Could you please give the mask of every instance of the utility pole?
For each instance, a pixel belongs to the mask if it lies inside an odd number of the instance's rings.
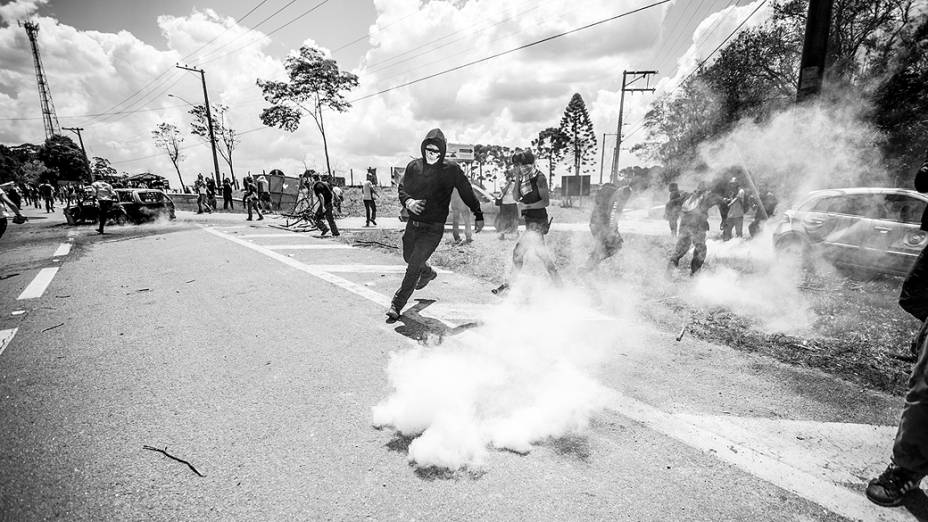
[[[833,6],[833,0],[811,0],[809,4],[806,29],[802,54],[797,95],[797,102],[801,102],[820,93],[826,68],[826,58]]]
[[[205,71],[201,69],[192,68],[184,66],[176,65],[177,68],[199,73],[201,77],[205,106],[210,138],[214,168],[214,175],[217,185],[221,186],[221,180],[216,147],[216,140],[214,135],[213,122],[211,115],[211,111],[205,79]]]
[[[606,146],[606,136],[615,136],[615,134],[603,133],[602,145],[601,156],[601,164],[600,169],[599,184],[602,185],[603,181],[604,161],[604,157]]]
[[[645,80],[647,86],[650,84],[650,77],[658,72],[656,71],[623,71],[622,85],[620,99],[620,103],[615,146],[610,179],[611,182],[615,182],[618,178],[619,166],[619,155],[622,142],[622,133],[624,104],[625,92],[655,92],[654,88],[647,87],[643,88],[629,88],[629,86],[640,80]]]
[[[37,35],[39,28],[38,24],[26,21],[25,23],[19,22],[20,26],[24,27],[28,36],[32,50],[37,83],[40,96],[40,100],[46,137],[47,139],[55,135],[60,135],[61,131],[60,126],[55,111],[50,89],[41,59],[37,39]]]
[[[85,129],[78,127],[72,128],[64,127],[61,129],[71,131],[77,134],[82,151],[85,157],[88,161],[88,164],[90,159],[87,154],[82,139],[81,131]],[[94,180],[93,171],[91,168],[90,174],[91,182],[95,181]]]

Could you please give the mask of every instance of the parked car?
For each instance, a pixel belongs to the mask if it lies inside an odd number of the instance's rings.
[[[892,188],[846,188],[816,191],[811,193],[799,204],[784,213],[773,234],[774,246],[778,252],[801,255],[806,261],[817,254],[853,275],[886,274],[905,275],[928,242],[928,233],[920,229],[921,217],[928,203],[928,196],[911,190]]]
[[[164,216],[175,220],[175,205],[169,196],[161,190],[155,189],[132,188],[130,189],[115,189],[119,203],[125,211],[129,219],[137,224]]]

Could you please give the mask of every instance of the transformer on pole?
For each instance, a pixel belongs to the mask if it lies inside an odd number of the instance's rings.
[[[39,28],[37,23],[32,22],[19,23],[25,28],[31,45],[33,56],[45,130],[46,138],[47,139],[54,135],[60,135],[61,131],[54,107],[50,90],[41,60],[36,37]]]

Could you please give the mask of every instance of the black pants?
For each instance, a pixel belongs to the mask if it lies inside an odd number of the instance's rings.
[[[223,195],[224,204],[223,209],[226,210],[234,209],[233,200],[231,194],[229,195]]]
[[[432,270],[427,261],[439,244],[442,238],[445,224],[421,222],[410,219],[406,224],[405,232],[402,239],[404,260],[408,265],[401,285],[392,299],[392,305],[400,312],[411,296],[419,279],[420,275],[428,273]]]
[[[928,474],[928,322],[924,322],[928,314],[928,247],[921,253],[903,284],[899,301],[901,307],[923,322],[915,342],[918,357],[908,382],[908,389],[893,449],[893,462],[906,469],[921,474]]]
[[[50,197],[46,198],[45,199],[45,208],[47,213],[55,211],[54,210],[54,199]]]
[[[0,217],[0,237],[2,237],[4,233],[8,226],[8,219],[5,217]]]
[[[705,223],[681,222],[678,238],[674,251],[671,256],[670,261],[673,266],[677,266],[681,258],[688,252],[691,245],[694,247],[694,250],[691,262],[691,273],[695,274],[700,269],[704,262],[707,254],[706,238],[707,224]]]
[[[590,226],[594,241],[594,248],[589,257],[586,268],[591,269],[595,267],[604,260],[614,255],[622,247],[623,239],[618,230],[607,225],[595,225],[591,224]]]
[[[369,200],[365,199],[363,201],[365,209],[366,224],[376,224],[376,205],[373,199]]]
[[[324,235],[331,228],[332,236],[338,236],[339,232],[336,224],[334,218],[332,204],[320,206],[315,213],[314,218],[317,227],[321,230]],[[325,222],[321,221],[324,217],[328,223],[328,227],[327,228]]]
[[[99,221],[98,230],[100,233],[104,233],[104,227],[110,213],[113,203],[109,200],[98,200],[99,215],[98,220]]]

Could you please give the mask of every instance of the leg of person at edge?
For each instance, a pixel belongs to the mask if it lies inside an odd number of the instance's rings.
[[[95,196],[98,203],[98,233],[104,234],[104,227],[116,196],[114,191],[111,185],[104,181],[99,180],[92,183],[91,186],[95,192]]]
[[[420,146],[421,158],[411,161],[407,166],[403,177],[398,186],[398,193],[401,204],[410,212],[402,239],[404,260],[407,266],[402,283],[392,298],[391,306],[386,313],[388,322],[395,322],[400,316],[403,308],[415,290],[423,288],[438,275],[428,264],[428,259],[441,241],[453,191],[456,188],[463,201],[474,214],[476,234],[480,232],[484,225],[482,210],[468,179],[458,164],[445,158],[447,143],[443,132],[437,128],[429,131]]]
[[[903,504],[905,495],[919,487],[920,482],[928,473],[928,321],[928,246],[920,254],[902,286],[899,302],[900,306],[923,323],[914,345],[918,356],[907,384],[908,388],[892,452],[891,462],[882,474],[870,481],[865,494],[872,502],[884,506],[897,506]],[[928,156],[915,177],[915,189],[923,193],[928,192]],[[921,218],[921,230],[928,231],[928,208]]]
[[[685,196],[683,203],[677,242],[669,261],[668,268],[673,269],[679,267],[679,261],[688,251],[691,244],[695,247],[691,263],[691,275],[695,275],[700,269],[704,263],[707,251],[706,242],[706,234],[709,228],[708,219],[708,210],[713,206],[722,204],[724,200],[717,194],[708,190],[705,182],[700,181],[695,191]]]
[[[621,248],[623,240],[618,230],[618,219],[632,192],[631,187],[626,184],[621,187],[617,184],[609,182],[602,185],[596,194],[590,220],[590,229],[594,239],[594,248],[590,255],[585,267],[587,271],[595,269],[603,260],[613,256]]]
[[[535,168],[535,158],[532,151],[516,152],[511,159],[513,166],[515,189],[514,197],[517,201],[526,225],[526,230],[518,239],[513,251],[513,267],[509,277],[509,281],[492,290],[493,294],[501,294],[507,291],[516,279],[524,264],[525,255],[530,251],[535,253],[543,263],[549,275],[556,285],[561,285],[561,280],[553,256],[545,244],[544,235],[548,233],[550,224],[546,208],[549,204],[549,193],[546,177]]]
[[[461,243],[460,229],[460,225],[463,220],[465,238],[464,245],[473,242],[471,227],[471,222],[468,208],[458,194],[455,189],[452,194],[451,204],[452,220],[452,235],[454,243]]]

